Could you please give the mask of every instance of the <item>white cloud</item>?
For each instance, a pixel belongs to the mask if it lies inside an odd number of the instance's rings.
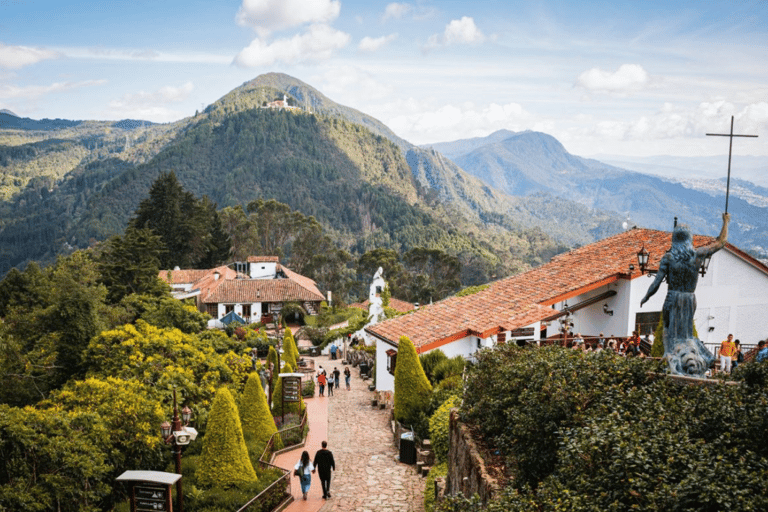
[[[358,49],[362,51],[366,51],[371,52],[378,50],[385,45],[389,43],[398,37],[398,34],[394,33],[389,35],[376,38],[368,37],[367,36],[362,39],[358,45]]]
[[[341,5],[340,1],[334,0],[244,0],[236,17],[237,24],[252,27],[263,37],[274,31],[299,26],[310,23],[327,23],[335,19],[339,16]]]
[[[157,122],[165,122],[177,120],[184,114],[169,108],[165,104],[172,103],[178,103],[187,99],[194,89],[192,82],[187,82],[179,86],[165,86],[155,91],[150,92],[142,91],[132,94],[127,94],[119,99],[111,101],[108,106],[107,117],[132,118],[145,119]]]
[[[396,3],[391,3],[386,6],[382,21],[385,21],[389,19],[401,19],[411,12],[413,11],[413,6],[409,4],[405,3]]]
[[[145,62],[144,61],[178,63],[224,64],[231,64],[231,56],[219,54],[192,52],[188,53],[169,53],[146,49],[129,49],[94,47],[72,47],[68,48],[60,48],[59,51],[68,58],[77,59]]]
[[[177,102],[185,100],[191,93],[194,89],[192,82],[187,82],[178,87],[170,86],[165,86],[153,92],[149,92],[141,91],[137,93],[124,95],[121,99],[110,102],[110,107],[121,108],[128,105],[134,106],[141,105],[145,106],[158,103]]]
[[[241,67],[252,67],[272,65],[277,62],[290,63],[325,60],[331,57],[333,52],[346,46],[350,40],[350,35],[326,25],[317,24],[309,27],[308,31],[302,34],[298,34],[289,39],[285,38],[269,43],[258,38],[253,40],[249,46],[240,51],[234,60],[235,64]]]
[[[54,51],[45,49],[22,46],[11,46],[0,43],[0,67],[10,69],[18,69],[48,59],[53,59],[59,57],[58,53]]]
[[[354,66],[337,66],[325,69],[322,74],[312,78],[312,83],[316,83],[321,90],[329,97],[342,104],[356,108],[366,109],[366,113],[371,114],[367,110],[371,100],[379,100],[391,97],[395,89],[387,82],[383,83],[370,73]]]
[[[471,44],[480,43],[485,40],[485,36],[476,26],[473,18],[464,16],[460,19],[451,21],[446,27],[443,33],[430,36],[425,48],[434,48],[454,44]]]
[[[605,71],[599,68],[593,68],[582,73],[577,80],[578,85],[592,92],[602,92],[624,94],[640,90],[646,87],[649,83],[650,79],[648,74],[642,66],[635,64],[623,64],[614,72]]]
[[[500,104],[492,103],[485,106],[480,106],[470,102],[458,105],[447,104],[436,108],[429,108],[413,99],[409,99],[388,106],[389,115],[384,114],[385,123],[399,135],[413,143],[426,143],[446,141],[470,137],[485,136],[499,129],[507,129],[515,131],[527,129],[535,122],[534,117],[519,104],[515,103]]]
[[[79,82],[59,82],[43,86],[23,86],[23,87],[7,84],[0,85],[0,98],[5,99],[15,98],[16,99],[33,99],[53,93],[57,93],[84,87],[96,86],[106,84],[107,80],[88,80]]]

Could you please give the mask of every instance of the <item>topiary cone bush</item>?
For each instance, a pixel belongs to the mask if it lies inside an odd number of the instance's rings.
[[[402,423],[410,425],[418,421],[420,414],[425,414],[429,406],[432,387],[422,367],[413,344],[408,337],[403,336],[399,339],[395,378],[394,413],[396,419]]]
[[[235,402],[228,388],[222,387],[217,392],[210,411],[199,466],[196,474],[197,478],[197,484],[203,487],[229,487],[257,481],[257,476],[250,460],[244,440],[241,422]]]
[[[290,328],[286,327],[283,340],[283,356],[286,362],[290,363],[292,367],[296,368],[299,359],[299,355],[297,346],[294,337]]]
[[[249,446],[259,453],[252,453],[256,458],[260,456],[272,435],[278,432],[270,411],[266,395],[262,387],[259,375],[253,371],[249,376],[243,392],[240,410],[240,417],[244,436]],[[276,436],[273,448],[277,450],[282,448],[281,436]]]

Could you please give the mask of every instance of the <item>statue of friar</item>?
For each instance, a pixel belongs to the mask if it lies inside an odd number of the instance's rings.
[[[703,377],[714,361],[714,356],[693,333],[693,318],[696,308],[696,298],[694,294],[703,260],[718,251],[726,244],[730,215],[724,212],[722,229],[716,241],[710,244],[697,249],[693,247],[692,236],[686,225],[677,226],[673,229],[671,248],[661,259],[656,277],[641,302],[641,306],[656,293],[662,281],[666,278],[668,285],[668,290],[663,307],[664,332],[663,337],[665,356],[672,374]]]

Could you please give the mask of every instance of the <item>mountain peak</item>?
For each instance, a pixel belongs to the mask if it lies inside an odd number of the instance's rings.
[[[19,116],[13,112],[7,109],[0,109],[0,114],[4,114],[19,118]]]

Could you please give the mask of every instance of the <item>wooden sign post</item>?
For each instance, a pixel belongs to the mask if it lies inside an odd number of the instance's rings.
[[[303,374],[299,373],[282,373],[278,375],[282,380],[282,398],[281,407],[282,421],[284,424],[284,406],[285,402],[300,402],[301,386],[301,382]]]
[[[172,499],[172,486],[182,478],[180,474],[152,471],[126,471],[115,480],[123,482],[130,486],[130,512],[173,512]]]

